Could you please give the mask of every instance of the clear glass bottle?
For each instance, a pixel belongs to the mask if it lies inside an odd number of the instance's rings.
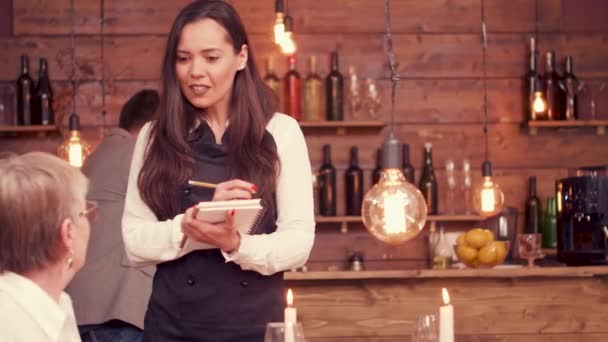
[[[324,104],[323,99],[323,82],[317,73],[316,60],[316,56],[311,56],[309,60],[309,73],[304,82],[304,96],[303,121],[319,121],[323,119]]]
[[[445,235],[445,231],[444,226],[440,228],[439,238],[435,246],[433,262],[433,269],[447,269],[451,268],[452,262],[452,258],[453,254],[452,247],[449,243]]]
[[[456,187],[455,168],[455,164],[453,160],[446,160],[445,163],[446,174],[447,180],[446,179],[445,204],[445,212],[449,214],[454,214],[457,212],[456,195]]]
[[[472,207],[472,188],[471,165],[469,159],[463,159],[463,182],[462,186],[463,204],[463,210],[465,214],[470,214],[473,212]]]

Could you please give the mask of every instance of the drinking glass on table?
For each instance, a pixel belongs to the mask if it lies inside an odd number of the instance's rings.
[[[304,334],[302,328],[301,323],[290,323],[286,325],[284,322],[268,322],[266,328],[264,342],[305,342]]]
[[[544,256],[542,253],[541,245],[542,239],[542,234],[518,234],[518,250],[520,258],[526,259],[528,263],[528,267],[534,267],[534,260],[538,258],[543,258]]]
[[[437,320],[435,315],[429,314],[418,316],[412,337],[412,342],[439,342],[438,333],[438,325]]]

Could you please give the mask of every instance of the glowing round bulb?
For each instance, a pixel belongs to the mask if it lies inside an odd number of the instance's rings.
[[[487,217],[496,215],[502,210],[504,203],[504,194],[499,185],[494,182],[491,176],[484,176],[482,182],[475,186],[473,190],[473,208],[479,215]]]
[[[71,165],[78,168],[82,166],[86,158],[91,152],[91,148],[89,144],[84,140],[80,136],[80,132],[76,130],[71,130],[69,136],[62,142],[58,148],[57,152],[59,157],[67,161]]]
[[[284,38],[285,28],[283,16],[283,13],[277,13],[275,22],[274,27],[274,38],[275,44],[281,44],[281,43]]]
[[[538,91],[534,93],[533,109],[535,113],[542,113],[546,111],[546,104],[544,100],[540,91]]]
[[[362,209],[363,222],[368,231],[376,238],[383,242],[394,245],[401,244],[414,238],[421,232],[425,224],[427,216],[427,207],[424,198],[419,190],[407,181],[400,169],[384,169],[381,175],[380,181],[367,192],[363,200]]]

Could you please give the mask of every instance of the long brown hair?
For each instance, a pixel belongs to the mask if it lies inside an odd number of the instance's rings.
[[[172,218],[181,211],[180,189],[191,176],[194,164],[187,136],[203,109],[195,108],[182,94],[176,74],[177,47],[182,30],[186,25],[206,18],[214,20],[226,29],[235,52],[238,53],[245,44],[248,48],[248,56],[246,68],[236,72],[229,106],[230,120],[230,128],[226,131],[230,165],[234,176],[257,184],[259,196],[266,200],[271,200],[276,187],[276,178],[280,168],[275,144],[265,133],[266,126],[277,109],[277,99],[273,92],[262,80],[257,69],[253,53],[243,24],[238,14],[233,7],[224,1],[212,0],[198,0],[188,5],[179,14],[173,24],[168,38],[162,66],[162,90],[159,119],[153,124],[150,133],[150,140],[138,180],[138,185],[142,198],[160,220]]]

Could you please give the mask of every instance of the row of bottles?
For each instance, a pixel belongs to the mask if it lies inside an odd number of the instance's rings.
[[[530,44],[529,69],[527,73],[524,93],[525,105],[528,120],[573,120],[579,118],[577,97],[582,88],[582,83],[578,81],[573,70],[573,60],[572,56],[566,56],[565,61],[564,73],[560,76],[557,69],[556,59],[556,55],[554,51],[550,51],[546,52],[544,60],[545,64],[544,74],[540,74],[537,61],[538,58],[535,39],[531,37]]]
[[[529,234],[542,234],[542,248],[557,248],[556,235],[556,222],[557,218],[556,205],[556,198],[551,196],[547,198],[546,210],[543,213],[541,202],[537,195],[537,190],[536,177],[532,175],[529,179],[529,192],[525,204],[525,222],[524,233]]]
[[[17,81],[17,86],[16,121],[18,125],[54,125],[53,98],[51,84],[48,75],[48,67],[46,58],[40,58],[39,77],[36,86],[29,74],[29,59],[27,55],[21,55],[21,73]]]
[[[344,79],[339,70],[338,51],[332,51],[330,57],[330,71],[323,81],[317,72],[317,61],[315,56],[311,56],[309,60],[309,73],[302,83],[302,78],[296,68],[296,56],[292,55],[288,57],[289,70],[281,81],[276,74],[272,58],[267,59],[266,73],[264,80],[275,92],[280,99],[282,93],[283,111],[299,121],[319,121],[323,120],[334,121],[344,120]]]
[[[323,216],[336,216],[336,205],[337,201],[336,188],[336,170],[331,161],[331,146],[326,144],[323,148],[323,162],[316,176],[317,181],[319,214]],[[361,204],[365,194],[363,172],[359,165],[357,147],[351,147],[349,167],[344,174],[345,193],[346,215],[353,216],[361,215]],[[427,201],[428,213],[433,215],[438,213],[438,187],[432,160],[432,144],[426,143],[425,148],[424,166],[418,187]],[[410,162],[409,153],[409,145],[403,144],[402,148],[403,158],[402,170],[407,181],[414,184],[415,180],[415,170]],[[382,161],[381,150],[377,151],[376,168],[372,172],[372,185],[376,184],[380,178],[382,170]]]

